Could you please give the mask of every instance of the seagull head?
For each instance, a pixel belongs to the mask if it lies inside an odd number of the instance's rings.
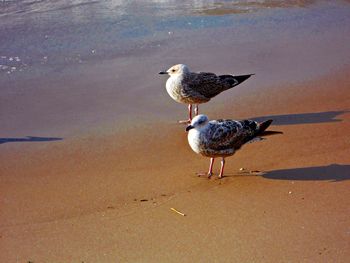
[[[209,120],[207,116],[205,115],[198,115],[192,119],[191,124],[186,127],[186,131],[188,131],[192,129],[200,129],[204,127],[208,124]]]
[[[186,65],[182,64],[177,64],[168,69],[167,71],[162,71],[158,73],[161,74],[167,74],[171,76],[176,76],[188,73],[190,72],[188,67]]]

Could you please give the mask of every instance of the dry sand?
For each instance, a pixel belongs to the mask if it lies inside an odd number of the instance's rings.
[[[89,60],[79,66],[67,64],[50,74],[45,74],[46,66],[29,68],[18,74],[12,74],[0,79],[1,92],[0,117],[0,262],[78,262],[348,262],[350,257],[350,156],[350,81],[349,32],[346,2],[325,2],[311,8],[279,13],[272,8],[267,12],[226,21],[224,26],[215,25],[214,20],[212,26],[176,28],[156,31],[146,45],[123,53],[106,52],[104,57]],[[208,114],[210,118],[233,118],[274,119],[272,129],[283,133],[246,146],[234,156],[227,159],[224,179],[198,178],[195,173],[208,170],[209,159],[196,155],[188,145],[184,126],[175,123],[186,116],[186,107],[172,101],[164,89],[165,79],[155,74],[178,62],[187,64],[194,70],[241,74],[256,73],[249,81],[201,106],[200,112]],[[62,138],[62,140],[42,138],[24,138],[25,135]],[[24,24],[25,31],[32,38],[31,24]],[[216,15],[228,10],[218,5],[214,11]],[[259,170],[257,175],[249,174],[248,170]],[[314,1],[293,1],[303,5]],[[172,207],[187,216],[173,212]],[[213,169],[218,173],[219,161]]]
[[[129,126],[116,134],[90,135],[52,142],[28,143],[26,148],[14,143],[1,144],[0,161],[1,198],[0,233],[0,262],[230,262],[347,262],[350,257],[350,182],[350,116],[349,67],[316,80],[308,81],[292,86],[277,86],[266,88],[253,95],[244,90],[234,106],[226,99],[222,106],[208,112],[210,117],[275,119],[273,130],[283,131],[283,135],[269,136],[267,140],[247,145],[233,157],[227,159],[226,177],[221,180],[215,179],[198,178],[194,173],[207,170],[210,161],[193,153],[188,146],[184,126],[163,121],[147,124]],[[248,170],[258,170],[262,173],[255,176],[238,169],[242,167]],[[187,215],[182,216],[174,212],[171,207]],[[217,162],[214,169],[217,174],[219,167]]]

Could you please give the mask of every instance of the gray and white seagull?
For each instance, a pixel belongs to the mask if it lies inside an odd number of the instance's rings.
[[[166,71],[159,72],[159,74],[167,74],[170,76],[166,83],[166,89],[171,98],[180,103],[188,104],[189,119],[185,121],[179,121],[183,123],[190,123],[192,119],[192,105],[195,105],[194,112],[194,116],[198,115],[198,104],[206,103],[212,98],[224,91],[236,86],[244,81],[254,74],[236,76],[230,75],[217,75],[213,73],[204,72],[194,73],[196,72],[191,72],[187,66],[183,64],[178,64],[173,66]]]
[[[252,120],[244,120],[238,121],[226,119],[212,120],[210,122],[206,115],[199,115],[194,117],[190,125],[187,126],[186,131],[188,131],[188,141],[193,151],[204,156],[211,158],[208,174],[209,179],[212,175],[212,171],[215,157],[222,157],[219,178],[223,177],[225,161],[226,157],[231,156],[246,143],[261,135],[264,135],[264,131],[269,127],[273,120],[269,120],[259,123]]]

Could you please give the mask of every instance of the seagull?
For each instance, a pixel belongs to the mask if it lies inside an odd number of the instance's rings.
[[[196,73],[189,70],[188,66],[182,64],[178,64],[173,66],[166,71],[159,72],[159,74],[167,74],[170,76],[166,83],[166,89],[171,98],[180,103],[188,104],[189,119],[184,121],[178,121],[181,123],[190,123],[192,119],[192,105],[195,105],[194,110],[194,114],[196,117],[199,113],[198,108],[198,104],[205,103],[220,93],[236,86],[255,74],[235,76],[229,75],[217,75],[213,73],[203,72]]]
[[[188,142],[193,151],[204,156],[211,158],[210,163],[209,170],[207,174],[209,179],[212,175],[212,170],[215,157],[222,157],[219,178],[223,177],[225,161],[226,157],[231,156],[247,142],[256,140],[259,136],[264,135],[264,131],[269,127],[273,120],[269,120],[259,123],[252,120],[243,120],[239,121],[226,119],[212,120],[210,122],[206,115],[199,115],[194,117],[190,125],[187,126],[186,131],[188,131]]]

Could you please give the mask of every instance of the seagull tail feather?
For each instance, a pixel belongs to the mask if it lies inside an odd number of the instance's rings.
[[[259,127],[258,130],[257,135],[263,135],[263,134],[268,127],[270,126],[273,121],[274,120],[269,119],[271,120],[269,120],[259,123]]]
[[[248,75],[244,75],[234,76],[234,79],[239,83],[233,83],[234,85],[235,86],[243,82],[249,78],[253,75],[256,75],[254,74],[246,74]]]
[[[232,88],[240,84],[255,74],[249,74],[247,75],[241,75],[237,76],[227,75],[220,75],[219,78],[223,81],[224,81],[230,85],[226,88],[228,89]]]

